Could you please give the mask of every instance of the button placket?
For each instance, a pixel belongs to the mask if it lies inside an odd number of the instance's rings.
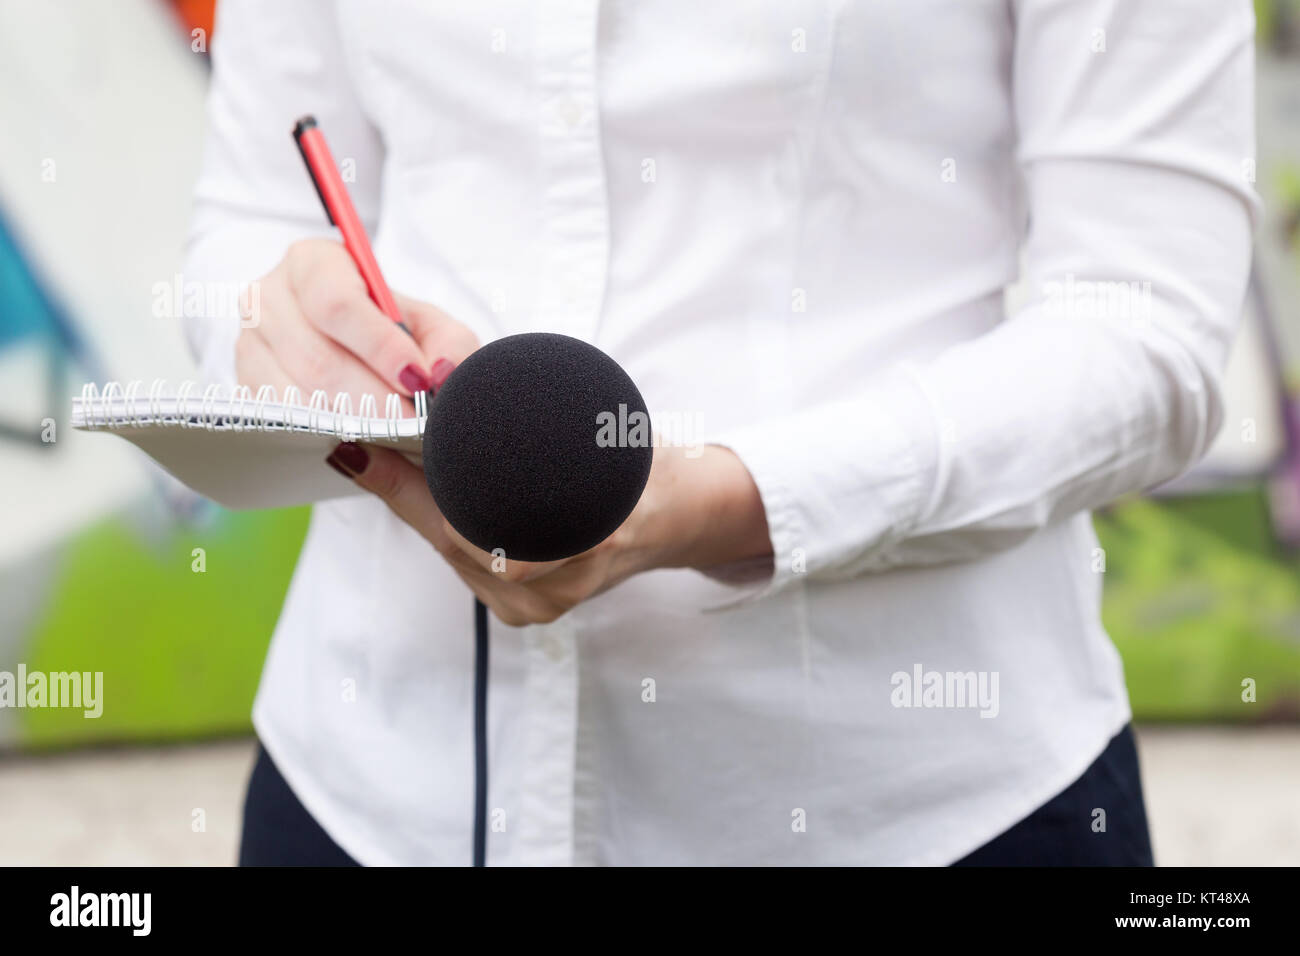
[[[539,26],[537,49],[537,79],[540,113],[541,210],[538,248],[540,260],[534,327],[591,339],[597,329],[604,292],[608,247],[608,213],[599,125],[596,80],[598,0],[571,0],[549,6]]]
[[[569,865],[573,860],[574,780],[578,695],[578,668],[575,627],[563,619],[552,624],[530,627],[524,636],[526,666],[525,705],[527,710],[525,760],[521,792],[520,824],[516,840],[521,863],[541,865]]]
[[[539,277],[533,327],[591,340],[595,334],[604,293],[608,252],[608,209],[598,120],[596,82],[598,0],[556,0],[539,19],[535,48],[541,195],[538,239]],[[520,820],[516,840],[521,862],[554,865],[572,864],[574,848],[574,789],[578,702],[578,663],[574,624],[564,618],[552,624],[528,628],[524,637],[527,674],[525,679],[526,733]]]

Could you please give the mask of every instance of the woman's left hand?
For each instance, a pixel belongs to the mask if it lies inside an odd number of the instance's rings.
[[[735,454],[722,446],[705,446],[691,454],[684,448],[656,447],[649,480],[635,510],[612,535],[596,547],[569,559],[540,563],[509,560],[481,550],[459,535],[443,517],[429,492],[422,469],[391,449],[345,443],[333,451],[328,462],[384,501],[394,513],[430,542],[485,605],[504,623],[516,626],[553,621],[578,604],[641,571],[671,567],[709,568],[769,554],[771,549],[763,503],[748,471]]]

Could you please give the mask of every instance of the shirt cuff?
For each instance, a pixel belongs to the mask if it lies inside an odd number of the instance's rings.
[[[728,447],[742,460],[758,487],[765,510],[773,552],[771,578],[746,587],[740,596],[713,609],[719,610],[764,598],[807,578],[842,579],[890,567],[889,549],[908,535],[933,507],[941,472],[942,426],[922,381],[909,366],[899,366],[881,375],[872,386],[850,399],[820,405],[776,419],[750,424],[712,436],[706,443]],[[723,568],[715,579],[729,580]]]

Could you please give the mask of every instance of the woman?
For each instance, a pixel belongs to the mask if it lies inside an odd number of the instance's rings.
[[[461,864],[470,861],[472,593],[492,609],[490,864],[747,864],[1150,863],[1150,849],[1120,661],[1099,620],[1102,560],[1087,509],[1178,475],[1201,455],[1221,424],[1220,378],[1244,292],[1256,200],[1251,189],[1253,13],[1247,0],[924,0],[753,5],[575,0],[544,5],[224,1],[218,13],[206,159],[198,189],[187,279],[261,279],[247,315],[191,324],[208,377],[247,384],[409,395],[438,384],[477,344],[517,331],[557,331],[592,341],[626,367],[654,413],[700,423],[697,439],[661,445],[639,508],[607,543],[570,561],[498,570],[442,521],[418,470],[382,448],[342,445],[329,460],[370,494],[318,505],[266,664],[253,718],[265,750],[250,783],[242,858],[249,863]],[[287,131],[310,111],[327,133],[415,339],[383,319],[330,235]],[[1002,291],[1021,274],[1028,295],[1008,314]]]

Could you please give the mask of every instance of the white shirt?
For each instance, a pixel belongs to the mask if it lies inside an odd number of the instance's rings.
[[[699,0],[425,3],[222,0],[213,48],[215,75],[186,279],[249,280],[269,270],[295,238],[329,232],[289,133],[299,114],[315,113],[345,171],[391,286],[438,305],[487,339],[535,329],[587,338],[625,365],[654,413],[677,414],[741,456],[763,495],[777,567],[771,582],[740,588],[688,570],[642,573],[548,625],[513,630],[492,619],[489,863],[946,864],[1007,829],[1076,779],[1130,717],[1119,659],[1098,618],[1103,563],[1086,509],[1175,476],[1201,455],[1221,423],[1220,378],[1244,293],[1253,221],[1253,13],[1247,0],[813,0],[742,5]],[[470,860],[472,595],[427,544],[373,499],[318,505],[266,664],[253,716],[258,732],[300,799],[344,850],[366,864],[466,863]],[[191,326],[210,377],[233,380],[233,316]],[[1024,267],[1024,302],[1006,317],[1002,293]]]

